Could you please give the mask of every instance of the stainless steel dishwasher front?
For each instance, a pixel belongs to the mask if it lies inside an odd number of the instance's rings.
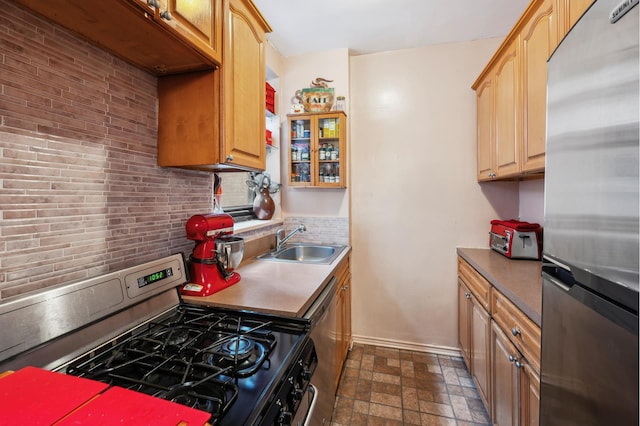
[[[314,343],[318,360],[318,365],[310,381],[317,390],[317,399],[316,406],[309,424],[313,426],[318,425],[329,425],[331,420],[336,392],[334,380],[336,362],[336,290],[337,278],[333,276],[320,295],[308,310],[304,317],[310,321],[311,325],[310,336]]]

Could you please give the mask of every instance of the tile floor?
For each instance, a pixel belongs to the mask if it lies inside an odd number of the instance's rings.
[[[355,344],[348,356],[338,390],[332,422],[332,426],[363,425],[491,425],[490,420],[462,358],[365,345]]]

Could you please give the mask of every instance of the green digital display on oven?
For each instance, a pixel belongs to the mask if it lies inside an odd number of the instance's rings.
[[[173,275],[172,268],[167,268],[142,277],[139,277],[137,281],[138,283],[138,287],[141,288],[159,281],[169,277]]]

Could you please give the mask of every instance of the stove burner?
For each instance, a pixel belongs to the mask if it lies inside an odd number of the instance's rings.
[[[254,341],[246,338],[246,337],[239,336],[233,338],[229,341],[222,344],[222,350],[226,352],[235,357],[241,358],[245,355],[250,356],[253,349],[255,345]]]

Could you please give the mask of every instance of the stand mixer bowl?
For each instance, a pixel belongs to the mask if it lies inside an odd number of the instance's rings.
[[[215,239],[215,248],[219,260],[223,265],[227,271],[231,271],[237,268],[242,260],[244,252],[244,239],[240,237],[229,236],[227,237],[220,237]]]

